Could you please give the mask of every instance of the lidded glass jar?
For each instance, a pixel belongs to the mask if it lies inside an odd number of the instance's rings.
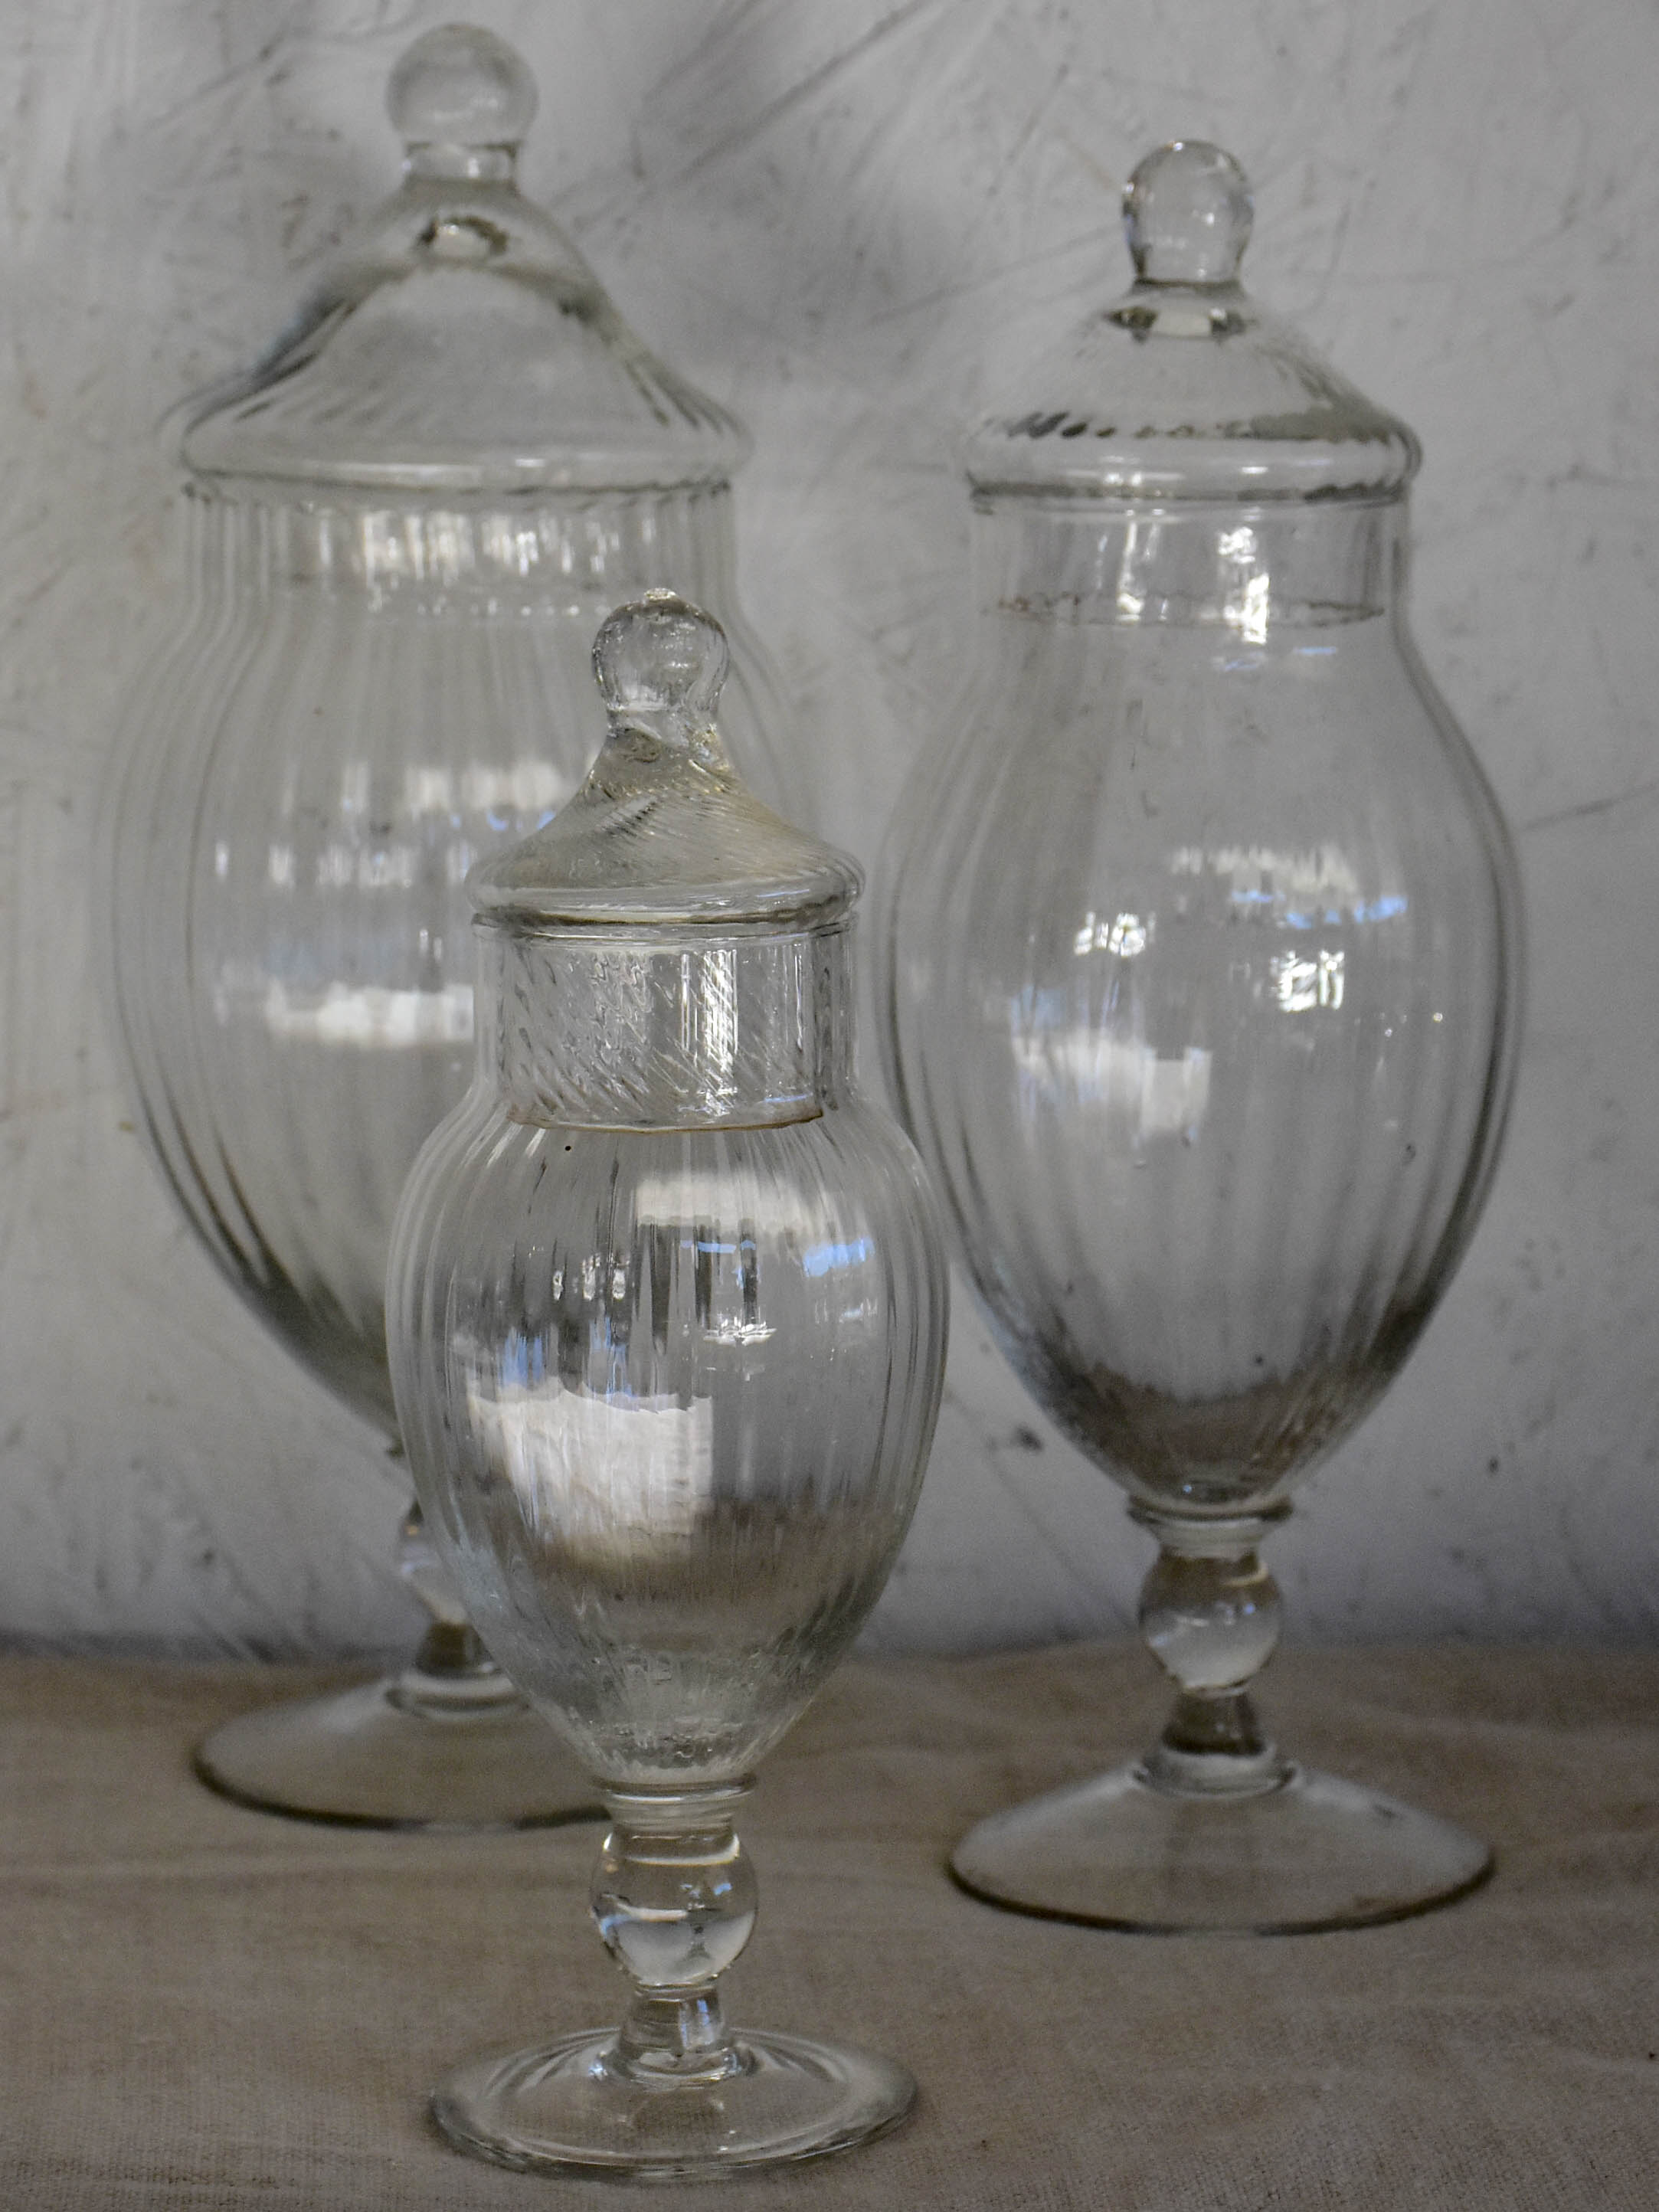
[[[1252,204],[1238,167],[1217,148],[1188,143],[1151,155],[1125,194],[1134,286],[1087,320],[968,441],[979,592],[978,649],[969,704],[912,781],[891,842],[886,1047],[896,1097],[933,1172],[984,1308],[1016,1367],[1047,1409],[1122,1487],[1161,1550],[1143,1596],[1142,1629],[1180,1693],[1164,1741],[1136,1766],[981,1825],[953,1862],[966,1883],[997,1900],[1097,1921],[1170,1926],[1295,1927],[1386,1917],[1461,1891],[1486,1869],[1485,1848],[1438,1822],[1284,1760],[1261,1733],[1246,1690],[1277,1638],[1278,1595],[1255,1553],[1297,1482],[1377,1399],[1413,1347],[1470,1237],[1493,1169],[1511,1090],[1520,1006],[1520,889],[1493,793],[1419,659],[1406,625],[1407,489],[1420,459],[1414,437],[1257,307],[1237,281]]]
[[[909,2080],[885,2062],[773,2036],[733,2039],[721,2022],[716,1980],[753,1923],[753,1881],[731,1825],[756,1763],[787,1729],[848,1645],[891,1569],[918,1492],[941,1391],[947,1273],[917,1159],[897,1128],[853,1087],[849,948],[857,867],[760,806],[732,772],[712,718],[726,657],[719,626],[670,592],[617,610],[593,647],[611,733],[583,789],[547,829],[472,874],[481,955],[476,1082],[425,1147],[407,1184],[394,1234],[386,1302],[398,1408],[428,1525],[488,1644],[564,1734],[612,1812],[593,1893],[602,1936],[635,1988],[621,2035],[590,2034],[461,2070],[435,2100],[439,2122],[459,2145],[513,2165],[682,2174],[793,2159],[858,2140],[903,2112]]]
[[[578,786],[605,733],[587,670],[593,629],[617,599],[673,576],[719,611],[735,643],[729,724],[734,754],[766,797],[795,806],[771,678],[734,602],[731,479],[748,442],[730,415],[659,362],[628,327],[568,238],[517,189],[514,160],[537,100],[522,59],[489,32],[453,25],[419,39],[392,71],[387,107],[406,148],[403,184],[343,246],[270,351],[196,411],[184,433],[194,593],[186,620],[143,687],[107,803],[114,1010],[143,1126],[174,1196],[225,1275],[290,1352],[396,1444],[381,1306],[388,1232],[402,1182],[424,1138],[466,1087],[472,1055],[471,944],[464,878],[478,858],[544,823]],[[208,1775],[242,1797],[291,1809],[400,1822],[518,1820],[568,1808],[568,1773],[545,1771],[551,1744],[482,1654],[416,1528],[405,1537],[404,1571],[434,1615],[420,1670],[343,1710],[279,1708],[217,1735],[203,1757]],[[420,1722],[448,1713],[463,1720],[439,1745]]]

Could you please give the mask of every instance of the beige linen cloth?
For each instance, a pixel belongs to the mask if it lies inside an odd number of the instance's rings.
[[[995,1911],[955,1890],[943,1870],[947,1847],[974,1817],[1139,1749],[1157,1724],[1163,1697],[1143,1653],[1082,1647],[985,1660],[848,1666],[767,1767],[744,1826],[761,1880],[762,1920],[729,1990],[738,2021],[866,2042],[907,2060],[922,2084],[918,2112],[899,2134],[825,2163],[707,2189],[550,2181],[464,2161],[428,2129],[424,2092],[459,2057],[616,2018],[623,1990],[586,1918],[594,1826],[474,1840],[338,1832],[244,1811],[209,1796],[188,1772],[191,1743],[217,1718],[336,1674],[0,1661],[1,2208],[10,2212],[529,2212],[675,2205],[933,2212],[1656,2212],[1659,2197],[1659,1656],[1459,1649],[1282,1655],[1261,1699],[1281,1738],[1302,1757],[1408,1796],[1484,1832],[1499,1850],[1492,1883],[1450,1910],[1385,1928],[1278,1940],[1148,1937],[1073,1928]]]

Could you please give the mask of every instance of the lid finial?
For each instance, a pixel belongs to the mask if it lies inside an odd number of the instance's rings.
[[[599,628],[592,651],[592,669],[611,726],[585,783],[551,821],[518,846],[479,864],[468,880],[475,907],[486,920],[507,927],[680,926],[815,929],[834,924],[856,900],[863,880],[856,862],[787,823],[754,797],[732,767],[712,717],[729,665],[726,635],[718,621],[671,590],[655,589],[615,610]]]
[[[1221,148],[1203,141],[1176,141],[1158,149],[1140,161],[1129,179],[1123,199],[1125,230],[1139,279],[1155,283],[1212,285],[1234,283],[1253,222],[1253,201],[1248,180],[1237,162]]]
[[[624,321],[569,237],[516,187],[516,150],[537,112],[535,78],[518,52],[489,29],[453,22],[428,31],[402,52],[390,75],[386,110],[405,142],[403,179],[328,259],[271,345],[246,370],[194,402],[182,441],[185,461],[198,480],[241,496],[309,502],[333,486],[368,492],[402,511],[449,512],[457,495],[488,502],[591,493],[625,498],[726,484],[748,453],[748,437],[724,409],[656,359]]]
[[[404,52],[392,70],[386,103],[392,124],[404,142],[410,173],[472,177],[511,173],[511,159],[537,113],[538,93],[533,74],[519,53],[507,42],[481,27],[455,23],[429,30]]]
[[[709,726],[728,670],[729,654],[725,632],[716,620],[671,590],[656,589],[613,611],[599,629],[592,653],[596,683],[612,721],[643,722],[658,734],[685,740]]]
[[[1244,290],[1237,272],[1254,216],[1249,182],[1237,162],[1217,145],[1189,140],[1160,146],[1135,167],[1124,196],[1125,228],[1137,279],[1125,294],[1093,312],[1028,371],[1022,385],[970,436],[965,455],[975,494],[994,497],[1060,493],[1120,501],[1243,501],[1399,495],[1418,467],[1420,449],[1406,425],[1366,397]]]

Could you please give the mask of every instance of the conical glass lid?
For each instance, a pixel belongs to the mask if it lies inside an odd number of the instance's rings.
[[[726,641],[719,623],[671,591],[656,590],[613,612],[593,643],[593,672],[610,719],[607,739],[584,785],[545,828],[471,872],[467,890],[485,918],[509,925],[763,925],[790,930],[819,927],[833,921],[860,896],[863,875],[851,858],[794,829],[754,797],[732,769],[713,718],[728,664]]]
[[[722,408],[657,361],[623,319],[586,264],[557,225],[518,191],[515,152],[536,111],[536,83],[511,46],[482,28],[453,24],[428,33],[406,52],[391,75],[386,106],[405,144],[404,181],[339,251],[289,325],[252,368],[214,392],[186,427],[185,461],[200,477],[457,496],[681,488],[727,479],[749,450],[745,433]]]
[[[1125,228],[1137,277],[1130,291],[1094,315],[1023,378],[1015,405],[1001,407],[968,439],[964,457],[974,487],[987,493],[1103,494],[1158,501],[1389,495],[1410,481],[1421,455],[1412,432],[1322,360],[1297,332],[1260,307],[1238,282],[1238,265],[1250,232],[1254,207],[1244,173],[1223,149],[1195,141],[1160,147],[1137,167],[1124,196]]]

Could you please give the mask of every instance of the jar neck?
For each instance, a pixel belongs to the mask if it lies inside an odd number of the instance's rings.
[[[224,492],[204,482],[187,487],[198,571],[236,594],[304,593],[353,599],[367,609],[593,614],[594,625],[613,605],[666,580],[702,605],[729,605],[732,592],[735,541],[731,486],[720,483],[656,492],[555,496],[501,508],[387,504],[384,499],[299,503]]]
[[[1407,507],[1403,495],[1380,500],[1156,505],[1147,501],[981,496],[975,501],[975,574],[982,611],[1124,625],[1214,625],[1254,642],[1265,642],[1270,629],[1315,627],[1375,617],[1394,607],[1404,592]]]
[[[841,1102],[851,1083],[850,921],[799,933],[718,933],[711,930],[527,929],[478,921],[477,1074],[517,1121],[549,1126],[666,1130],[769,1126],[811,1119]]]
[[[434,142],[408,144],[403,170],[406,179],[448,183],[461,181],[514,185],[516,181],[516,143],[493,146],[465,145]]]

